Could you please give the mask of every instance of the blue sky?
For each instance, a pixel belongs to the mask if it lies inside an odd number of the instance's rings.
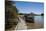
[[[44,4],[43,3],[35,2],[15,2],[16,8],[18,9],[19,13],[31,13],[32,12],[36,14],[40,14],[44,12]]]

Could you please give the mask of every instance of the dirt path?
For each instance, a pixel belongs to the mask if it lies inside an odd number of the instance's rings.
[[[19,17],[19,21],[20,20],[17,25],[15,29],[16,30],[23,30],[27,29],[26,23],[23,19]]]

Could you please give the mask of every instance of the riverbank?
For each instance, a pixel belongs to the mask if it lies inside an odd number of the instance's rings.
[[[40,24],[30,23],[26,23],[27,25],[27,29],[39,29],[44,27],[39,25]]]

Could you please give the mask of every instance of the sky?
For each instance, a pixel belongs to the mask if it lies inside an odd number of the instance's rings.
[[[16,1],[14,5],[15,5],[19,12],[20,13],[27,13],[28,14],[32,12],[35,14],[40,14],[44,12],[44,3],[36,2],[24,2]]]

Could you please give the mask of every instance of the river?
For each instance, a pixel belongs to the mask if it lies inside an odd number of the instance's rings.
[[[35,24],[39,25],[37,26],[39,27],[43,27],[44,25],[44,16],[34,16],[34,20]]]

